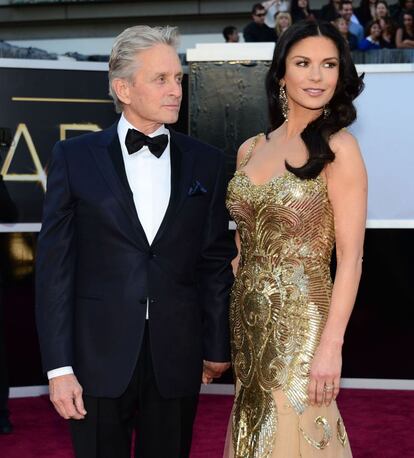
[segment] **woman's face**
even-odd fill
[[[282,29],[289,27],[289,18],[284,15],[281,15],[278,21],[279,25]]]
[[[406,0],[404,4],[404,8],[407,10],[409,10],[414,9],[414,0]]]
[[[317,36],[303,39],[292,46],[286,58],[286,72],[280,83],[285,86],[286,91],[288,98],[290,107],[295,104],[308,109],[315,110],[320,109],[329,103],[335,91],[337,85],[339,74],[339,52],[334,42],[328,38]]]
[[[308,5],[308,0],[298,0],[298,7],[301,8],[306,8]]]
[[[413,20],[412,16],[408,14],[404,14],[403,19],[403,23],[406,28],[412,28],[413,26]]]
[[[380,28],[379,24],[376,23],[372,25],[370,31],[370,35],[372,38],[378,40],[381,35],[381,31],[382,33],[381,26]]]
[[[343,34],[347,34],[349,30],[349,28],[347,22],[343,19],[341,18],[336,21],[337,27],[340,33]]]
[[[376,13],[378,17],[386,17],[388,14],[388,10],[385,4],[382,3],[378,3],[376,7]]]

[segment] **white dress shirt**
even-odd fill
[[[151,245],[161,224],[167,209],[170,200],[171,186],[170,141],[159,159],[151,153],[149,149],[145,146],[135,153],[130,155],[126,147],[125,142],[126,136],[129,129],[135,129],[135,127],[128,122],[126,118],[122,115],[119,121],[117,129],[119,139],[123,157],[127,179],[132,192],[134,202],[138,216],[150,246]],[[66,366],[46,372],[49,379],[63,375],[72,374],[73,370],[71,366]],[[152,137],[163,134],[171,135],[163,124],[161,127],[148,136]],[[148,301],[147,306],[146,318],[149,319]]]

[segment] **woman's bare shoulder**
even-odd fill
[[[237,153],[237,168],[241,167],[240,166],[246,158],[247,155],[250,148],[255,140],[257,139],[258,135],[249,138],[244,141],[240,146]]]

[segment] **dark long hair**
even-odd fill
[[[285,76],[286,68],[286,58],[291,47],[296,43],[308,37],[323,36],[332,40],[338,49],[339,57],[339,74],[337,86],[329,105],[330,113],[326,118],[322,115],[307,125],[301,134],[301,138],[304,142],[308,151],[308,161],[303,166],[295,168],[286,163],[286,168],[301,179],[309,179],[317,177],[321,172],[326,164],[334,160],[335,156],[329,145],[329,138],[341,129],[350,125],[356,118],[356,110],[352,102],[361,92],[363,88],[363,75],[358,77],[355,66],[350,55],[349,46],[336,28],[328,22],[300,21],[287,29],[277,42],[271,65],[266,77],[266,86],[270,123],[268,133],[282,125],[285,121],[279,101],[279,82]]]

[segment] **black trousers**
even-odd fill
[[[120,397],[115,399],[84,396],[85,408],[88,412],[84,420],[70,420],[72,439],[76,458],[131,458],[131,451],[132,431],[136,429],[135,442],[135,458],[188,458],[190,453],[193,424],[195,418],[198,400],[198,394],[193,396],[174,399],[166,399],[161,396],[157,387],[154,375],[148,329],[148,324],[145,330],[144,340],[138,361],[131,381],[125,393]]]

